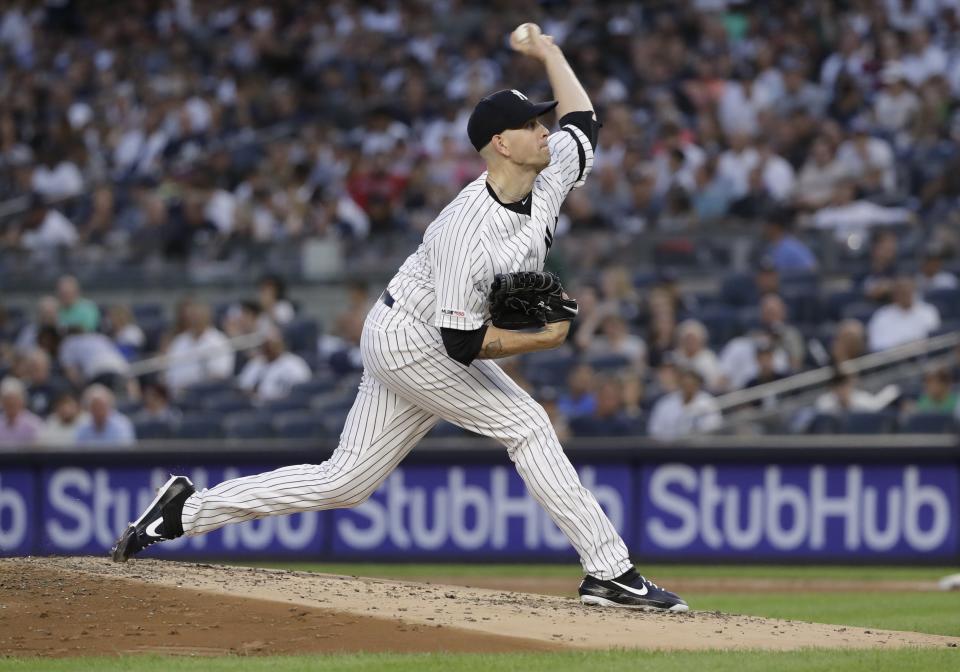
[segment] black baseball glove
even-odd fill
[[[578,315],[578,303],[565,293],[558,277],[551,272],[535,272],[531,271],[496,275],[490,291],[490,311],[493,325],[500,328],[511,330],[541,327],[548,323],[572,320]]]

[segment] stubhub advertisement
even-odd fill
[[[844,559],[919,559],[954,561],[960,559],[958,520],[960,489],[957,465],[872,464],[702,464],[668,463],[632,465],[627,462],[577,466],[581,481],[589,488],[637,558]],[[551,520],[510,465],[438,465],[403,466],[392,473],[368,500],[351,509],[269,517],[226,526],[209,534],[157,544],[144,553],[154,557],[233,558],[237,557],[423,559],[434,557],[473,559],[576,559],[564,533]],[[106,554],[121,530],[142,511],[168,476],[165,469],[66,466],[58,468],[0,468],[0,555],[55,554]],[[199,490],[229,479],[270,470],[273,465],[243,466],[206,465],[185,470]]]
[[[958,474],[956,466],[874,465],[711,465],[664,464],[642,467],[640,483],[643,517],[639,538],[639,551],[649,557],[685,554],[717,557],[742,556],[838,558],[874,555],[912,557],[918,556],[957,557]]]

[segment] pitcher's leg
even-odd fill
[[[496,439],[503,443],[532,496],[540,503],[578,551],[584,570],[600,578],[615,578],[632,567],[626,546],[592,494],[581,484],[578,476],[566,457],[544,410],[494,363],[488,360],[479,360],[466,367],[446,356],[441,342],[424,327],[414,325],[397,334],[396,349],[405,356],[389,360],[374,353],[367,362],[391,389],[428,411],[464,428]]]
[[[373,376],[365,373],[355,402],[347,418],[338,447],[328,460],[319,465],[307,464],[287,466],[270,472],[229,480],[194,494],[184,503],[182,516],[184,534],[191,535],[206,533],[227,524],[273,515],[354,506],[365,500],[437,421],[436,417],[390,391]]]

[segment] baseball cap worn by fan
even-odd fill
[[[478,102],[468,121],[468,137],[478,152],[496,135],[506,130],[522,128],[525,123],[554,109],[557,105],[558,101],[548,101],[534,104],[523,94],[515,89],[497,91],[485,97]]]

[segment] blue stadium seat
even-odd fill
[[[136,303],[131,306],[131,311],[137,324],[142,326],[142,321],[164,319],[165,315],[165,310],[163,304],[154,302],[146,302],[144,303]]]
[[[184,416],[174,431],[174,437],[180,439],[213,439],[222,438],[222,415],[209,413],[192,413]]]
[[[575,436],[582,437],[613,437],[638,436],[644,434],[645,424],[641,418],[629,418],[625,416],[620,416],[610,419],[600,419],[588,416],[583,416],[570,420],[570,429]]]
[[[727,275],[723,280],[721,286],[720,295],[725,303],[734,306],[744,306],[756,304],[758,297],[756,285],[754,278],[751,274],[741,273]]]
[[[441,419],[427,435],[430,438],[440,438],[461,437],[470,436],[471,433],[460,427]]]
[[[841,317],[844,319],[856,319],[866,324],[870,319],[879,306],[873,302],[860,300],[851,302],[843,306],[841,310]]]
[[[588,358],[587,362],[593,367],[596,372],[607,373],[612,373],[629,367],[630,361],[624,356],[613,354],[606,354],[602,355],[596,355]]]
[[[306,318],[297,318],[283,326],[283,333],[288,349],[292,351],[315,351],[317,346],[317,341],[319,330],[317,322],[314,320]]]
[[[924,299],[938,308],[942,320],[952,320],[960,318],[960,289],[939,289],[929,291],[924,295]]]
[[[116,403],[116,411],[124,415],[129,416],[133,415],[141,409],[141,403],[138,401],[124,401]]]
[[[311,398],[320,394],[328,393],[335,389],[337,383],[336,379],[329,377],[314,377],[313,379],[297,384],[292,388],[291,393],[300,396],[307,396]]]
[[[222,422],[224,437],[237,439],[256,438],[269,438],[273,436],[272,414],[268,412],[244,412],[227,415]]]
[[[806,271],[786,271],[779,274],[781,291],[785,293],[796,291],[804,293],[818,293],[820,277],[818,273]]]
[[[956,423],[951,415],[938,413],[925,413],[924,412],[911,414],[902,425],[901,430],[902,433],[949,433],[957,431]]]
[[[328,428],[321,413],[313,410],[307,411],[290,411],[275,415],[272,422],[275,435],[281,438],[302,439],[313,438],[317,439],[328,436]]]
[[[161,420],[141,420],[134,423],[135,433],[138,441],[160,440],[169,439],[174,435],[174,429],[169,422]]]
[[[788,321],[797,324],[811,324],[820,323],[824,317],[820,298],[815,287],[798,286],[793,288],[784,288],[781,295],[787,308]]]
[[[561,352],[557,353],[547,353],[553,356],[525,357],[522,366],[524,375],[531,384],[538,387],[545,386],[563,386],[570,372],[577,363],[575,357],[568,353]]]
[[[704,324],[708,331],[710,344],[716,350],[740,333],[741,329],[736,306],[719,304],[705,307],[698,313],[697,318]]]
[[[234,390],[233,384],[233,380],[213,380],[197,383],[186,388],[181,391],[178,397],[182,406],[197,408],[201,407],[204,398],[220,393],[227,392]]]
[[[252,403],[248,397],[242,392],[235,390],[227,390],[229,391],[218,392],[209,396],[205,397],[200,400],[201,407],[206,410],[224,414],[234,413],[250,409],[252,407]]]
[[[288,396],[264,402],[261,406],[262,409],[273,413],[278,413],[297,410],[305,410],[311,407],[312,396],[290,394]]]
[[[863,296],[859,290],[844,290],[830,293],[825,301],[824,311],[826,319],[833,321],[839,321],[843,316],[843,310],[849,304],[864,300]]]
[[[889,413],[879,412],[851,412],[841,419],[840,426],[840,432],[852,434],[880,434],[892,432],[895,428],[895,419]]]
[[[841,422],[839,418],[830,414],[818,414],[813,419],[807,429],[807,433],[812,434],[834,434],[840,431]]]

